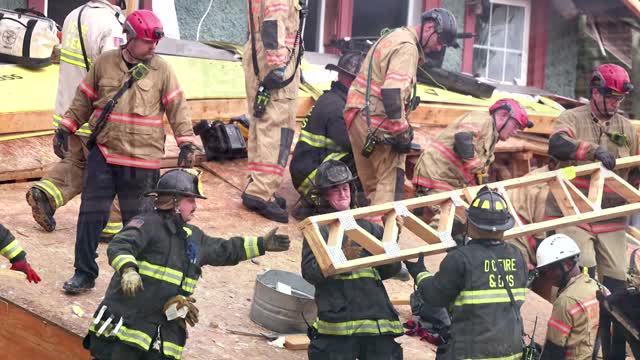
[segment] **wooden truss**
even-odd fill
[[[441,253],[456,245],[451,236],[454,218],[466,221],[465,210],[482,186],[467,188],[384,204],[310,217],[301,222],[299,226],[308,242],[325,276],[332,275],[417,257],[421,254],[430,255]],[[594,222],[629,215],[640,211],[640,191],[614,173],[601,167],[599,162],[487,184],[503,195],[516,222],[515,226],[505,233],[505,240],[578,224]],[[516,188],[522,188],[547,182],[565,217],[524,225],[514,211],[506,190]],[[404,230],[414,234],[427,244],[413,248],[400,249],[397,243],[398,231],[396,216],[404,217]],[[379,240],[357,224],[355,220],[383,216],[385,228],[383,239]],[[342,242],[344,234],[373,255],[347,261],[342,250]],[[437,228],[432,228],[410,210],[428,206],[439,206],[441,215]],[[601,205],[605,186],[627,200],[627,204],[601,210]],[[640,155],[617,159],[616,170],[640,166]],[[589,192],[586,196],[570,182],[574,177],[591,176]],[[328,239],[323,239],[319,226],[329,226]]]

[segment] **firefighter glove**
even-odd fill
[[[53,142],[53,147],[54,153],[60,158],[64,160],[65,154],[68,150],[68,141],[69,133],[66,129],[62,127],[58,127],[55,132]]]
[[[595,159],[601,162],[604,167],[609,170],[613,170],[615,168],[616,162],[616,158],[608,151],[604,148],[604,147],[600,146],[596,149],[595,155]]]
[[[122,274],[121,285],[122,290],[125,295],[132,297],[136,295],[140,291],[144,290],[142,280],[139,274],[134,267],[128,267],[124,269]]]
[[[489,182],[489,175],[481,171],[478,171],[476,174],[476,181],[477,185],[481,185],[486,184]]]
[[[185,143],[180,145],[180,150],[178,158],[178,166],[188,168],[192,167],[194,158],[194,151],[196,147],[190,143]]]
[[[284,234],[276,234],[278,227],[275,227],[270,231],[263,237],[264,247],[266,251],[285,251],[289,249],[290,245],[290,240],[288,235]]]
[[[163,313],[167,314],[167,311],[171,306],[175,304],[175,308],[179,311],[181,309],[186,307],[187,312],[184,318],[179,317],[175,320],[180,322],[179,323],[181,327],[185,327],[185,322],[192,326],[199,322],[199,310],[194,304],[196,301],[192,296],[186,297],[182,295],[177,295],[168,300],[163,307]]]
[[[23,259],[24,260],[19,260],[13,263],[10,269],[11,270],[23,272],[27,277],[27,281],[37,283],[41,281],[40,277],[27,261]]]
[[[280,67],[282,68],[277,68],[270,71],[266,76],[263,81],[264,86],[268,89],[276,89],[280,87],[284,80],[284,75],[285,67]]]
[[[418,275],[419,274],[423,272],[427,272],[427,270],[424,264],[424,254],[421,253],[416,262],[404,261],[405,267],[406,265],[407,270],[415,281]]]

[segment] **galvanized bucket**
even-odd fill
[[[306,333],[307,327],[304,318],[311,324],[317,316],[317,310],[314,300],[315,288],[297,274],[280,270],[270,270],[256,277],[254,293],[250,314],[250,319],[256,323],[272,331],[285,334],[290,333]],[[279,282],[285,286],[280,285],[281,291],[276,290]],[[289,295],[287,285],[291,288]]]

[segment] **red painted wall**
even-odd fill
[[[468,39],[464,39],[463,43],[462,66],[461,72],[472,73],[473,57],[473,50],[474,38],[470,38]],[[476,21],[476,17],[473,13],[473,8],[467,5],[465,6],[464,27],[464,32],[475,32]]]
[[[352,36],[353,9],[354,5],[354,0],[327,0],[326,3],[325,14],[324,37],[324,45],[327,46],[333,38],[334,39],[348,37]],[[327,47],[325,52],[329,53],[338,54],[339,52],[333,48]]]
[[[141,9],[145,9],[152,10],[152,4],[153,0],[140,0],[139,4],[139,8]]]
[[[45,13],[46,9],[45,8],[45,1],[43,0],[28,0],[27,3],[27,7],[41,12],[44,13]]]
[[[423,11],[433,8],[437,8],[442,7],[442,0],[423,0]]]
[[[549,18],[550,0],[536,0],[534,5],[531,9],[531,14],[528,62],[527,85],[530,86],[543,89],[545,84],[545,76],[546,60],[548,40]]]

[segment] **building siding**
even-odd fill
[[[27,6],[27,0],[0,0],[0,8],[14,10],[12,9],[19,8],[26,8]]]
[[[248,22],[246,8],[247,4],[246,1],[239,1],[213,0],[211,8],[202,24],[200,32],[200,41],[226,41],[239,44],[245,44],[247,37],[247,28]],[[210,2],[209,0],[175,0],[175,4],[181,38],[188,40],[196,40],[196,34],[199,21],[205,13]]]
[[[578,53],[580,41],[579,42],[577,21],[575,18],[570,20],[564,19],[554,7],[550,5],[549,12],[550,19],[549,23],[545,78],[545,90],[564,96],[571,97],[576,97],[576,70],[578,63]]]
[[[462,64],[463,42],[461,38],[457,41],[460,45],[460,49],[447,49],[442,67],[447,70],[454,71],[462,71]],[[463,32],[464,30],[465,0],[442,0],[442,7],[450,11],[455,17],[457,21],[457,28],[458,32]]]

